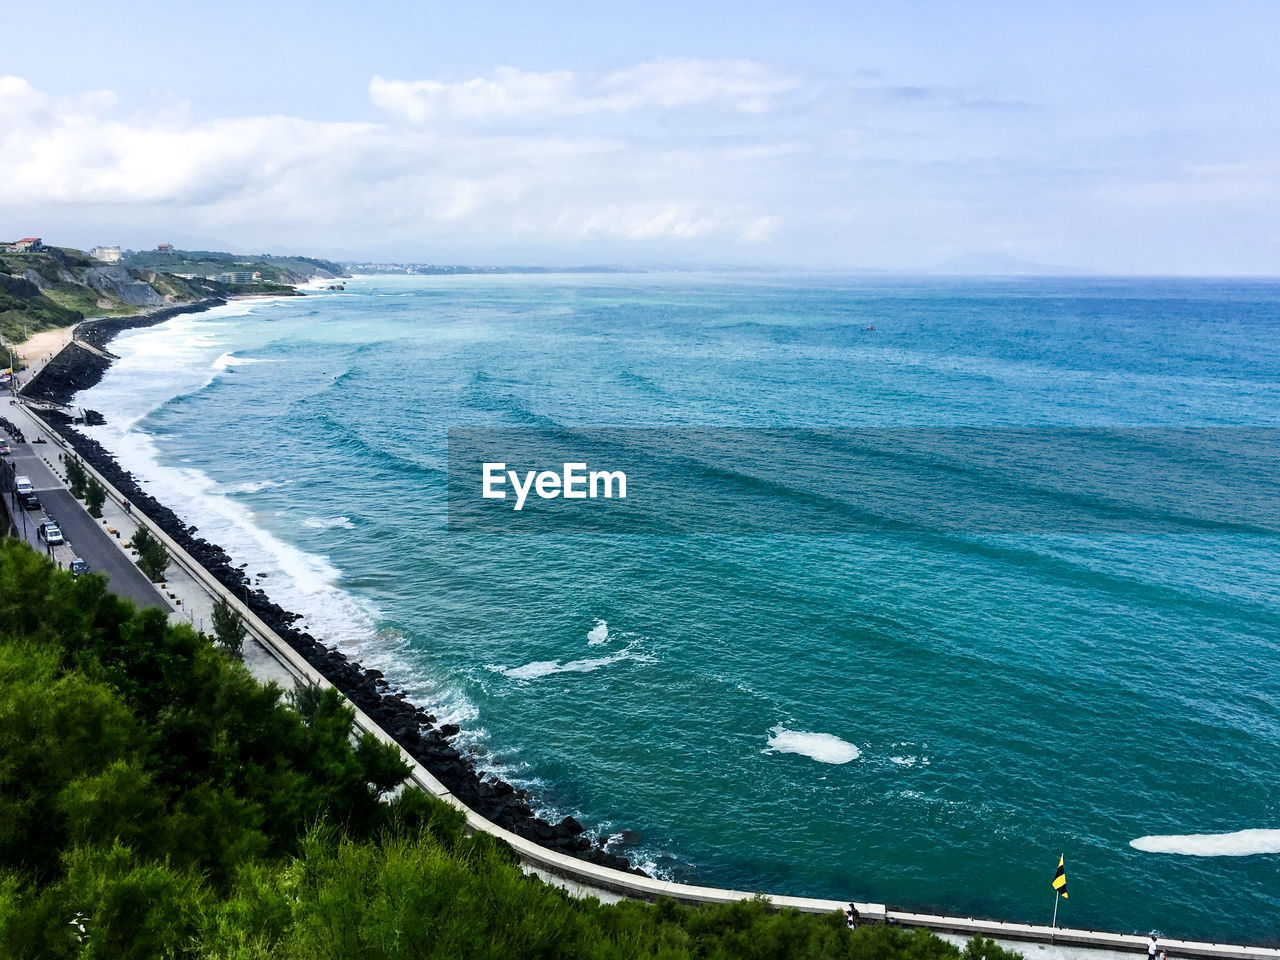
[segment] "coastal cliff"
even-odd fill
[[[297,270],[277,269],[252,282],[230,282],[193,270],[182,275],[157,268],[148,261],[105,263],[75,249],[43,246],[26,252],[0,249],[0,336],[13,343],[43,330],[75,324],[87,317],[125,317],[174,305],[188,304],[238,294],[296,294],[291,284],[303,282],[313,276],[332,276],[328,262],[311,263],[300,258],[285,261]],[[170,255],[169,271],[187,262]]]
[[[11,340],[19,340],[42,330],[73,324],[90,315],[127,316],[146,309],[191,302],[218,295],[221,291],[206,283],[129,269],[121,265],[101,263],[76,250],[52,247],[33,252],[0,252],[0,334]]]

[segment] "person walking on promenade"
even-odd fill
[[[859,914],[854,903],[850,902],[845,912],[847,925],[849,929],[856,929],[859,925]]]
[[[1157,960],[1158,947],[1156,934],[1152,933],[1149,942],[1147,949],[1148,960]]]

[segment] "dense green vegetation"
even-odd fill
[[[99,520],[102,516],[102,509],[105,503],[106,495],[105,489],[95,478],[88,478],[85,483],[84,494],[84,499],[88,513],[92,517]]]
[[[369,735],[352,738],[352,711],[334,691],[303,687],[287,697],[278,687],[258,685],[241,665],[184,625],[171,626],[158,609],[141,610],[107,592],[100,576],[73,578],[17,540],[0,542],[0,956],[43,958],[407,958],[411,957],[670,958],[855,958],[859,960],[958,960],[961,951],[928,934],[881,926],[847,931],[841,917],[776,912],[760,901],[703,909],[629,903],[610,906],[570,897],[522,873],[507,847],[485,835],[466,836],[459,812],[414,789],[398,790],[407,772],[397,753]],[[1011,960],[998,946],[975,939],[964,953],[965,960]]]

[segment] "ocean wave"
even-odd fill
[[[797,754],[828,764],[844,764],[860,757],[860,752],[857,747],[831,734],[794,731],[779,725],[770,729],[770,737],[764,753]]]
[[[234,321],[250,314],[251,308],[242,300],[201,312],[178,315],[153,326],[123,332],[112,340],[111,351],[122,358],[111,366],[99,384],[72,397],[72,406],[85,406],[105,412],[117,428],[128,429],[164,407],[203,390],[218,378],[221,369],[216,365],[230,354],[226,349],[228,329],[235,330]]]
[[[1175,854],[1203,857],[1230,856],[1234,857],[1280,853],[1280,829],[1247,829],[1228,833],[1176,835],[1153,835],[1141,837],[1130,841],[1130,846],[1143,852]]]
[[[382,673],[445,723],[458,723],[464,730],[463,739],[480,743],[486,735],[470,728],[479,711],[458,684],[405,663],[404,638],[379,629],[380,613],[371,599],[354,594],[340,587],[341,573],[325,557],[303,551],[265,530],[248,502],[239,496],[293,483],[293,479],[253,477],[239,482],[218,482],[200,470],[173,464],[146,431],[146,418],[160,408],[199,391],[219,376],[212,364],[245,361],[227,348],[238,332],[237,320],[255,312],[242,300],[198,314],[183,315],[149,328],[126,332],[111,343],[120,358],[97,386],[76,396],[75,403],[103,411],[108,425],[84,430],[114,453],[120,465],[148,483],[149,493],[178,510],[186,522],[198,525],[201,535],[219,544],[252,574],[264,573],[272,600],[303,616],[298,626]],[[328,526],[343,527],[338,518],[317,517]]]
[[[233,366],[237,366],[264,363],[273,363],[279,361],[272,359],[238,357],[231,351],[223,353],[212,362],[212,368],[218,370],[226,370]]]
[[[610,665],[626,660],[641,662],[653,662],[653,657],[635,652],[629,647],[621,651],[606,656],[562,662],[553,660],[532,662],[518,667],[506,667],[490,666],[489,669],[515,680],[529,681],[559,674],[572,673],[590,673]]]
[[[600,645],[607,641],[609,634],[607,622],[598,618],[592,628],[587,635],[589,645]]]
[[[310,517],[303,520],[303,525],[310,528],[323,530],[340,528],[345,529],[355,529],[355,525],[348,516],[337,516],[335,517]]]
[[[359,598],[338,586],[340,574],[324,557],[305,552],[272,535],[259,524],[253,511],[242,501],[227,495],[228,489],[200,470],[166,465],[151,436],[114,427],[108,410],[108,425],[84,430],[113,452],[122,467],[149,481],[148,491],[161,502],[178,506],[185,521],[197,524],[202,535],[221,545],[236,561],[244,561],[248,570],[268,574],[272,600],[302,615],[313,632],[341,648],[362,645],[376,636],[377,613],[371,602]]]
[[[284,485],[290,481],[270,479],[247,481],[230,485],[223,485],[222,491],[228,494],[250,494],[259,492],[263,490]]]

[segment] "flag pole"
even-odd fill
[[[1059,864],[1051,885],[1054,891],[1055,902],[1051,927],[1051,942],[1053,942],[1054,932],[1056,928],[1056,921],[1060,899],[1066,895],[1066,881],[1064,867],[1064,855],[1060,855]]]

